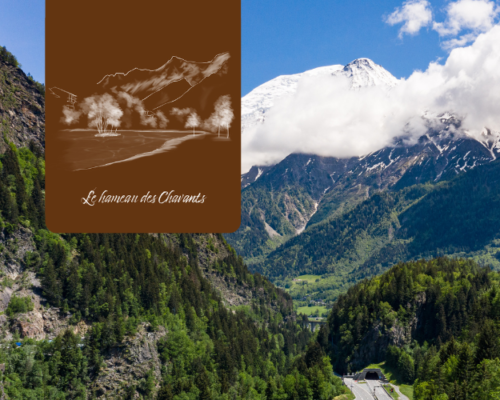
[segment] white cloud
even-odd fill
[[[264,124],[246,130],[242,138],[242,168],[245,172],[253,165],[276,163],[291,153],[296,152],[342,157],[359,156],[379,149],[391,143],[394,137],[406,134],[410,142],[415,141],[426,131],[429,122],[421,118],[427,110],[436,113],[453,112],[463,117],[462,127],[474,134],[479,134],[484,126],[500,132],[500,67],[500,26],[494,26],[491,30],[478,36],[471,46],[452,49],[445,64],[431,63],[425,72],[417,71],[393,89],[370,87],[357,90],[349,90],[349,83],[346,78],[330,76],[306,77],[299,81],[297,92],[292,96],[278,100],[266,116]]]
[[[399,34],[400,39],[405,34],[415,35],[423,28],[431,25],[432,21],[432,13],[430,3],[426,0],[410,0],[403,3],[402,7],[398,8],[384,20],[390,25],[393,25],[403,23],[403,25],[400,29]]]
[[[462,47],[467,45],[474,41],[477,38],[478,34],[474,33],[468,33],[466,34],[462,34],[464,35],[458,37],[446,40],[441,43],[441,47],[445,49],[446,50],[450,50],[458,47]]]
[[[493,1],[483,0],[461,0],[449,3],[447,9],[447,20],[443,23],[434,22],[433,27],[441,36],[455,35],[464,29],[485,32],[492,28],[494,24],[494,20],[498,14],[498,8]]]
[[[385,19],[385,22],[391,25],[403,24],[399,31],[400,38],[405,34],[415,35],[423,28],[429,26],[438,33],[440,37],[445,38],[441,45],[445,49],[450,50],[457,47],[461,47],[473,42],[478,35],[491,29],[494,25],[500,13],[500,7],[492,0],[459,0],[449,2],[445,9],[446,17],[443,22],[438,22],[434,20],[429,1],[425,0],[409,0],[404,3]]]
[[[459,35],[462,31],[469,31],[456,38],[449,39],[443,42],[443,47],[449,49],[465,45],[472,42],[477,36],[480,33],[486,32],[492,28],[499,13],[500,9],[494,1],[486,0],[457,0],[459,1],[449,3],[446,9],[447,16],[445,22],[433,22],[433,29],[442,37],[451,37]]]

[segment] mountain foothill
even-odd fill
[[[61,234],[50,232],[45,225],[45,88],[23,72],[14,56],[4,48],[0,49],[0,117],[2,137],[0,154],[0,397],[12,399],[269,399],[345,400],[354,398],[339,376],[371,366],[380,369],[407,397],[419,400],[496,399],[500,389],[500,249],[500,189],[498,133],[486,130],[481,138],[460,133],[461,119],[451,113],[439,115],[441,123],[410,145],[398,138],[390,145],[364,156],[344,158],[294,153],[274,165],[256,166],[242,176],[242,227],[233,234]],[[274,98],[265,88],[277,88],[280,96],[293,94],[300,77],[281,77],[253,93],[243,108],[243,124],[261,124]],[[323,68],[313,73],[350,75],[355,90],[363,85],[398,84],[389,73],[369,60],[362,59],[348,65]],[[302,309],[320,305],[328,313],[319,330],[311,331],[311,320]]]

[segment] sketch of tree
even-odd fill
[[[220,137],[220,127],[224,125],[227,129],[227,137],[229,137],[229,127],[234,117],[234,113],[231,107],[231,101],[229,95],[223,95],[216,101],[214,105],[215,109],[214,113],[210,116],[208,121],[210,126],[217,127],[218,131],[218,137]]]
[[[234,118],[234,113],[231,107],[230,108],[231,103],[229,99],[228,102],[221,110],[221,120],[220,124],[223,126],[226,126],[227,130],[227,138],[229,138],[229,127]]]
[[[86,113],[89,120],[89,127],[96,127],[98,131],[97,136],[115,136],[119,135],[116,131],[120,125],[120,120],[123,114],[123,112],[119,106],[118,102],[109,94],[105,94],[101,96],[96,95],[86,98],[82,105],[82,110]]]
[[[218,130],[218,137],[220,137],[220,136],[221,116],[219,111],[216,108],[216,110],[211,116],[209,120],[210,120],[210,124]]]
[[[199,126],[201,123],[201,121],[199,117],[196,112],[193,112],[189,114],[185,127],[188,128],[192,127],[193,129],[193,135],[195,135],[195,128]]]

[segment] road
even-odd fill
[[[371,390],[372,394],[374,389],[378,400],[393,400],[393,398],[389,395],[387,393],[382,386],[382,382],[378,380],[367,380],[366,383],[370,388],[370,392]]]
[[[370,380],[364,381],[367,383],[358,383],[349,378],[345,378],[344,381],[348,388],[352,391],[355,396],[355,400],[375,400],[375,397],[373,396],[374,390],[378,400],[393,400],[386,392],[382,387],[382,383],[378,380]]]
[[[398,386],[392,385],[396,391],[399,395],[400,400],[409,400],[409,399],[406,395],[402,394]]]
[[[370,392],[370,390],[367,385],[368,384],[361,384],[349,378],[345,378],[344,381],[346,385],[352,392],[355,396],[355,400],[374,400],[374,398]]]

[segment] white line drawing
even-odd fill
[[[205,126],[211,130],[216,127],[218,133],[218,137],[220,137],[220,127],[223,126],[227,128],[227,138],[229,138],[229,128],[234,117],[234,113],[231,107],[231,100],[229,95],[225,95],[220,97],[214,104],[215,110],[206,122]]]
[[[223,126],[225,125],[227,129],[227,138],[229,138],[229,127],[234,117],[234,113],[231,107],[231,103],[229,95],[223,96],[219,99],[221,100],[220,104],[216,105],[216,110],[218,105],[221,116],[220,122]]]
[[[65,93],[68,95],[68,99],[67,101],[69,104],[68,108],[69,107],[73,109],[75,108],[75,105],[77,101],[77,96],[74,94],[64,90],[57,87],[54,87],[49,89],[53,95],[57,97],[57,98],[61,98],[60,97],[54,90],[57,90]]]
[[[188,128],[193,128],[193,135],[196,135],[195,128],[201,125],[201,121],[199,117],[196,112],[193,112],[189,114],[185,127]]]
[[[87,114],[89,121],[89,126],[95,126],[99,132],[95,136],[105,137],[110,136],[119,136],[117,129],[120,125],[120,118],[122,117],[123,113],[116,100],[110,94],[103,94],[105,95],[87,97],[83,103],[82,108]]]
[[[144,101],[173,83],[186,80],[190,86],[182,95],[158,105],[152,109],[155,110],[167,104],[173,103],[181,98],[195,86],[200,83],[206,78],[218,72],[220,67],[230,58],[230,54],[226,52],[215,55],[213,60],[206,62],[199,62],[191,63],[179,57],[174,56],[165,64],[161,67],[156,69],[145,69],[135,68],[125,73],[120,72],[107,75],[100,80],[97,84],[102,84],[108,79],[120,77],[125,77],[134,72],[160,72],[160,76],[145,81],[141,83],[135,83],[125,85],[121,88],[132,94],[136,94],[142,89],[150,93],[141,99]],[[161,74],[162,70],[166,69],[167,64],[177,62],[184,66],[187,73],[171,77],[166,77]]]
[[[227,61],[230,57],[229,53],[220,53],[208,62],[187,61],[174,55],[167,63],[156,69],[143,69],[135,68],[125,73],[106,74],[98,83],[94,94],[83,98],[54,86],[48,90],[57,98],[67,97],[67,101],[62,107],[61,123],[74,129],[61,130],[61,135],[66,135],[64,139],[76,144],[68,146],[68,159],[73,171],[113,165],[174,150],[187,140],[198,139],[217,134],[212,140],[229,140],[229,129],[234,118],[230,94],[224,94],[225,89],[224,76],[228,71]],[[221,128],[226,130],[226,135],[221,137]],[[174,129],[165,129],[172,124]],[[196,91],[191,91],[197,87],[201,87]],[[166,115],[173,117],[170,121]]]

